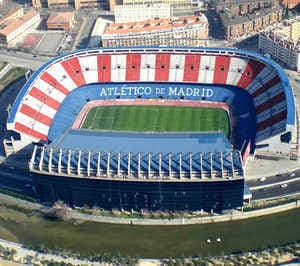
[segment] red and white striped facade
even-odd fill
[[[282,129],[282,125],[286,124],[287,114],[287,103],[284,86],[277,71],[273,66],[246,54],[236,53],[232,50],[227,51],[207,49],[196,50],[182,49],[170,49],[136,48],[131,50],[119,49],[82,51],[56,58],[41,68],[36,76],[28,85],[27,91],[20,102],[13,122],[8,124],[8,128],[30,136],[35,140],[46,140],[53,118],[66,96],[73,90],[83,85],[92,83],[115,82],[177,82],[232,85],[248,91],[253,98],[257,116],[257,132],[256,141],[264,140],[279,133],[277,129]]]

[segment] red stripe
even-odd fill
[[[237,86],[241,88],[246,89],[249,85],[255,78],[263,69],[265,66],[263,63],[250,59],[245,68],[238,83],[237,82]]]
[[[285,96],[284,92],[282,92],[277,95],[271,98],[265,102],[256,107],[256,114],[258,114],[272,107],[277,105],[279,103],[285,100]]]
[[[101,82],[109,82],[111,79],[111,56],[109,55],[99,55],[97,56],[98,74],[98,81]]]
[[[267,91],[267,90],[280,82],[280,80],[279,76],[276,76],[270,80],[261,87],[252,93],[252,96],[253,98],[258,96]]]
[[[30,117],[39,122],[48,126],[50,126],[52,119],[49,117],[41,113],[25,104],[23,104],[20,110],[21,113],[25,114]]]
[[[170,54],[156,54],[155,73],[155,81],[167,81],[169,80],[169,76],[170,58]]]
[[[41,79],[43,80],[50,85],[61,92],[66,95],[69,93],[69,90],[67,89],[61,84],[53,77],[47,72],[45,72],[41,75]]]
[[[68,60],[64,61],[61,62],[61,64],[75,84],[79,87],[86,84],[78,58],[76,57],[77,58],[72,58]]]
[[[15,122],[15,128],[16,130],[32,136],[36,138],[44,141],[47,140],[47,136],[36,131],[28,127],[17,122],[16,124]]]
[[[229,69],[230,61],[230,57],[226,56],[216,56],[215,63],[214,75],[213,82],[216,84],[226,84],[227,80],[227,77]]]
[[[277,115],[272,116],[265,120],[261,122],[257,125],[257,131],[261,131],[273,125],[274,125],[283,120],[286,119],[287,114],[287,110],[283,110],[283,111],[276,114]]]
[[[200,55],[186,55],[185,58],[184,74],[183,79],[185,81],[189,81],[194,82],[198,81],[199,72],[200,66]]]
[[[141,58],[141,54],[127,54],[126,59],[126,81],[139,81],[140,79],[140,74]]]
[[[32,87],[29,94],[30,95],[35,98],[44,103],[48,106],[56,110],[59,108],[60,104],[59,102],[52,98],[35,87]]]

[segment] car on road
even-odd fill
[[[281,184],[280,187],[282,188],[286,188],[288,186],[285,182],[284,184]]]
[[[293,173],[289,174],[290,177],[294,177],[295,175],[295,173]]]

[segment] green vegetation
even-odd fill
[[[153,132],[185,132],[190,131],[196,132],[207,131],[223,131],[227,137],[229,133],[229,122],[227,114],[224,110],[220,109],[189,107],[165,106],[101,106],[91,109],[86,118],[83,125],[83,128],[88,129],[113,130]]]
[[[17,67],[12,69],[6,73],[0,81],[0,86],[6,87],[7,85],[23,76],[24,76],[27,70],[23,68]]]
[[[27,211],[21,212],[16,209],[10,211],[3,206],[0,210],[0,238],[6,238],[11,235],[13,242],[17,239],[26,246],[37,247],[43,247],[47,249],[70,250],[75,253],[79,253],[83,256],[90,256],[96,254],[115,254],[119,253],[123,256],[160,257],[201,256],[229,254],[252,250],[258,250],[273,247],[300,240],[300,228],[298,224],[300,217],[300,208],[290,211],[268,216],[239,221],[235,221],[224,223],[196,225],[174,226],[147,226],[104,224],[91,222],[69,221],[61,221],[53,219],[46,219],[37,213]],[[215,242],[218,237],[222,239],[221,243]],[[211,244],[206,243],[206,239],[211,239]]]

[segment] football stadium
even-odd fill
[[[32,152],[29,167],[38,197],[42,203],[49,204],[61,200],[73,207],[94,206],[107,210],[115,209],[133,211],[147,210],[152,211],[221,211],[242,206],[245,186],[245,170],[248,160],[258,150],[274,153],[287,154],[291,152],[291,144],[296,136],[296,123],[293,93],[287,77],[282,69],[270,59],[252,52],[226,48],[137,47],[129,48],[91,49],[73,52],[53,58],[32,74],[19,93],[10,111],[7,128],[18,133],[20,137],[12,142],[15,151],[31,146]]]

